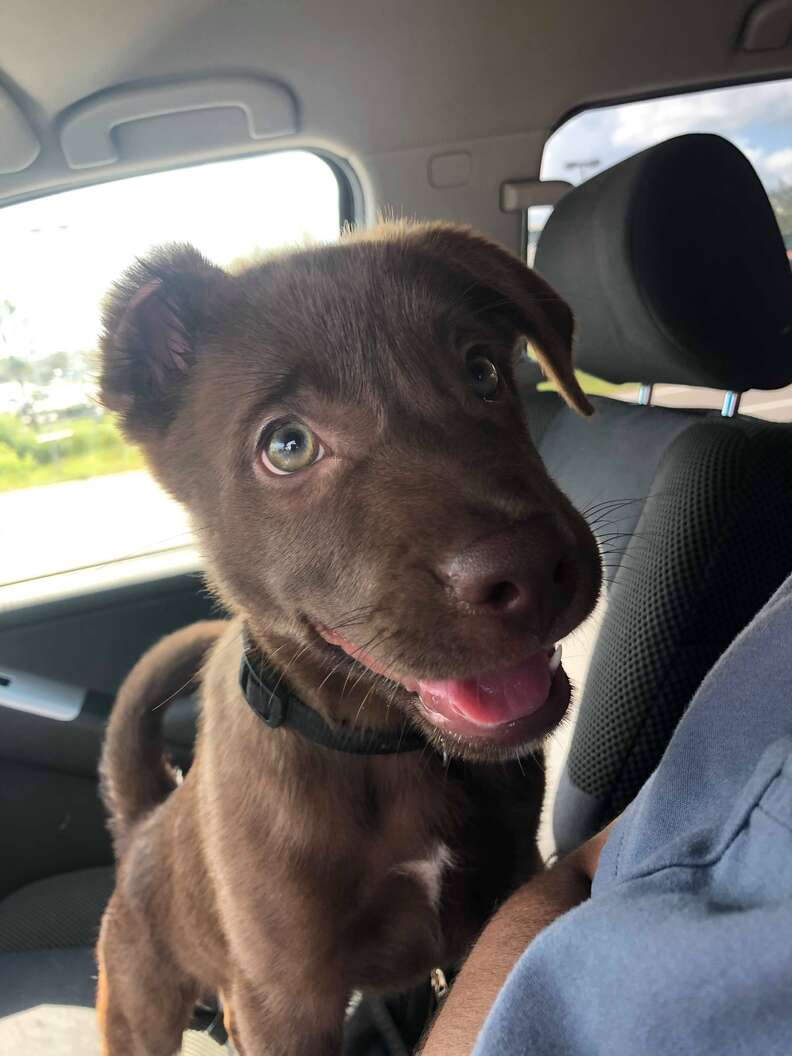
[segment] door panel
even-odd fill
[[[97,795],[96,768],[109,709],[118,686],[140,655],[165,633],[200,619],[221,615],[208,597],[198,574],[162,577],[81,597],[55,600],[0,614],[0,671],[34,674],[80,690],[83,702],[74,718],[64,720],[0,705],[0,841],[3,847],[3,866],[0,870],[0,897],[32,880],[64,871],[111,863],[112,857],[102,808]],[[185,696],[170,707],[165,727],[170,749],[178,765],[188,766],[194,723],[194,701]]]

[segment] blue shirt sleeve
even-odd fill
[[[656,772],[617,824],[603,850],[589,901],[556,921],[531,944],[511,974],[479,1036],[475,1056],[526,1054],[636,1056],[752,1054],[787,1056],[792,1052],[792,666],[792,583],[790,579],[705,679]]]

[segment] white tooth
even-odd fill
[[[561,664],[562,654],[562,647],[560,643],[556,645],[556,646],[549,663],[549,668],[551,675],[555,674]]]

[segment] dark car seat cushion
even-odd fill
[[[655,768],[677,722],[708,670],[792,569],[792,427],[703,413],[624,405],[615,400],[597,400],[598,417],[591,423],[580,421],[553,394],[525,393],[526,419],[550,473],[579,509],[586,510],[601,543],[610,582],[608,601],[580,702],[579,717],[554,805],[554,834],[560,851],[575,846],[624,808]],[[669,382],[736,390],[779,387],[792,382],[792,276],[780,232],[763,186],[745,156],[726,140],[710,135],[687,135],[653,146],[565,194],[549,219],[537,247],[536,268],[570,303],[577,319],[576,364],[609,381]]]
[[[93,946],[96,942],[101,916],[112,892],[114,881],[114,870],[110,868],[92,868],[65,873],[28,884],[0,901],[0,951],[5,953],[85,946]]]

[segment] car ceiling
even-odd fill
[[[478,2],[474,0],[404,0],[388,3],[359,0],[167,0],[70,0],[7,0],[3,7],[0,53],[0,81],[31,123],[43,146],[39,157],[26,171],[0,176],[0,197],[10,200],[54,188],[244,150],[222,134],[202,145],[175,136],[166,157],[144,151],[89,174],[68,170],[56,134],[61,115],[81,99],[119,84],[244,72],[272,78],[289,87],[298,104],[298,134],[265,147],[317,144],[351,160],[373,205],[394,207],[399,211],[477,221],[506,241],[515,240],[517,219],[498,214],[498,189],[503,180],[536,178],[546,133],[569,111],[593,102],[784,73],[792,66],[790,49],[746,53],[737,44],[751,4],[743,0],[612,0],[606,5],[584,0]],[[446,150],[469,153],[472,174],[462,186],[428,187],[425,168],[433,155]]]

